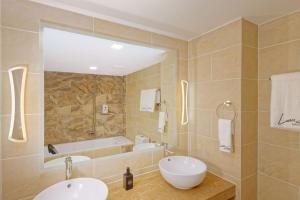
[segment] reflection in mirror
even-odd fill
[[[45,167],[64,165],[65,156],[72,156],[73,162],[79,162],[95,158],[134,151],[142,151],[160,147],[161,142],[167,142],[171,145],[177,145],[176,105],[177,73],[177,55],[175,51],[156,47],[151,47],[134,43],[130,43],[114,39],[71,32],[45,27],[43,31],[44,86],[44,142]]]
[[[18,66],[11,68],[8,70],[11,92],[11,114],[10,127],[8,136],[8,140],[12,142],[26,142],[27,140],[26,128],[24,110],[25,93],[25,89],[27,73],[27,67],[25,66]]]

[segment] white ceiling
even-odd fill
[[[43,47],[44,65],[45,71],[53,71],[66,72],[111,75],[122,76],[146,68],[162,61],[165,50],[140,46],[122,42],[86,35],[49,28],[44,28],[43,35]],[[119,50],[112,48],[112,45],[121,45],[123,48]],[[98,68],[91,71],[90,67]]]
[[[275,18],[292,12],[296,10],[300,9],[300,0],[31,0],[33,1],[53,6],[104,19],[167,35],[183,39],[189,40],[209,31],[230,21],[243,17],[255,23],[260,24]]]

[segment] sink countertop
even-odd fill
[[[180,190],[173,187],[166,182],[160,174],[159,171],[157,171],[136,177],[134,177],[134,188],[126,192],[123,188],[123,182],[121,181],[109,184],[108,185],[109,191],[109,195],[108,200],[120,200],[124,199],[129,200],[186,200],[228,200],[232,199],[235,195],[235,185],[216,176],[208,172],[202,184],[192,189],[188,190]]]

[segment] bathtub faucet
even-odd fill
[[[50,144],[48,144],[48,152],[52,154],[58,154],[58,152],[56,148],[55,149],[54,145]]]
[[[65,158],[65,163],[66,169],[65,173],[66,175],[66,180],[69,180],[71,178],[72,174],[72,158],[69,156]]]

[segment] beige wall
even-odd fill
[[[259,165],[258,192],[260,200],[299,200],[300,170],[299,132],[287,131],[271,128],[269,124],[271,83],[269,79],[273,74],[277,74],[298,71],[300,70],[300,51],[299,47],[300,41],[300,11],[293,14],[280,18],[268,23],[259,26],[259,127]]]
[[[148,136],[152,141],[161,142],[167,142],[172,145],[178,146],[177,127],[176,98],[177,72],[177,54],[173,51],[167,51],[161,63],[149,67],[145,69],[126,76],[126,134],[133,142],[136,134],[142,134]],[[143,89],[152,89],[156,88],[160,89],[161,97],[161,102],[160,106],[156,106],[155,112],[152,113],[139,111],[140,99],[140,91]],[[158,117],[160,111],[167,112],[168,117],[164,133],[162,134],[158,132]]]
[[[154,112],[140,112],[140,94],[141,90],[145,89],[149,89],[160,88],[161,82],[161,63],[158,64],[154,65],[147,68],[128,75],[126,77],[126,136],[134,141],[136,135],[141,134],[147,136],[154,141],[160,142],[161,140],[158,130],[157,132],[159,109],[157,105]]]
[[[187,69],[187,42],[153,33],[85,16],[38,4],[25,0],[2,0],[2,49],[6,49],[2,53],[2,67],[1,72],[3,77],[1,89],[2,103],[3,112],[2,117],[2,151],[3,195],[5,200],[18,199],[30,199],[38,192],[50,185],[64,179],[64,169],[47,170],[43,169],[43,140],[42,123],[43,109],[41,104],[43,97],[42,92],[43,74],[43,70],[40,58],[39,41],[39,27],[41,24],[41,20],[73,28],[78,28],[85,31],[108,35],[151,45],[174,49],[177,51],[179,67],[178,71],[179,79],[186,79]],[[85,176],[99,178],[108,181],[119,179],[124,171],[127,165],[133,168],[134,173],[140,173],[157,168],[157,163],[162,155],[160,150],[155,152],[131,153],[105,158],[101,158],[80,164],[74,167],[74,177]],[[10,112],[10,94],[9,90],[7,68],[19,64],[29,64],[29,72],[26,90],[26,102],[25,110],[27,123],[28,137],[28,142],[23,144],[15,144],[7,141],[9,112]],[[179,129],[177,133],[180,142],[180,147],[185,151],[187,134],[186,127]],[[179,110],[180,106],[175,108]]]
[[[2,132],[2,122],[1,124],[2,118],[2,106],[0,106],[0,200],[2,200],[2,138],[1,138],[3,133]],[[0,70],[2,71],[2,31],[0,31],[0,61],[1,65],[0,66]],[[2,7],[2,0],[0,0],[0,21],[2,20],[1,15],[2,17],[2,11],[1,13]],[[0,87],[2,84],[2,73],[0,75]],[[0,105],[2,105],[2,98],[0,98]]]
[[[257,57],[257,26],[244,20],[238,20],[193,40],[189,42],[189,79],[191,87],[190,110],[190,115],[191,119],[189,127],[189,131],[191,135],[191,155],[199,158],[205,161],[208,165],[210,171],[237,184],[237,199],[251,199],[255,198],[244,196],[245,184],[255,189],[256,177],[256,129],[255,122],[257,118],[257,62],[254,61]],[[231,100],[237,113],[234,130],[234,153],[229,154],[218,151],[218,141],[216,109],[218,105],[227,100]],[[232,113],[228,112],[228,117],[232,117]],[[248,159],[244,159],[246,155]]]
[[[181,91],[177,91],[176,86],[180,84],[178,81],[178,77],[183,75],[179,75],[178,68],[177,53],[174,51],[167,51],[164,56],[164,58],[161,63],[161,88],[160,86],[161,94],[161,103],[160,110],[167,113],[167,120],[166,124],[165,131],[162,135],[163,142],[167,142],[171,146],[179,147],[180,151],[183,149],[187,149],[187,142],[184,141],[184,137],[179,138],[176,133],[180,132],[187,127],[182,126],[180,121],[181,113],[177,113],[176,110],[177,108],[181,111],[180,107],[176,107],[176,105],[181,105],[181,102],[177,102],[176,96],[181,99],[177,94],[181,94]],[[184,142],[185,146],[180,144]],[[179,135],[182,136],[182,134]]]
[[[44,114],[45,118],[44,133],[44,144],[56,144],[73,142],[101,138],[118,136],[122,135],[125,136],[125,81],[123,76],[111,76],[87,74],[44,71]],[[109,108],[109,114],[101,114],[101,107],[103,104],[107,104]],[[94,103],[95,105],[95,112],[93,109]],[[95,128],[94,125],[94,116],[95,118]],[[94,130],[95,132],[91,134]]]
[[[246,200],[253,200],[257,199],[257,140],[258,102],[258,33],[258,26],[243,19],[242,24],[242,64],[241,79],[242,77],[241,88],[242,91],[241,96],[241,140],[241,181],[240,185],[241,189],[241,199]]]

